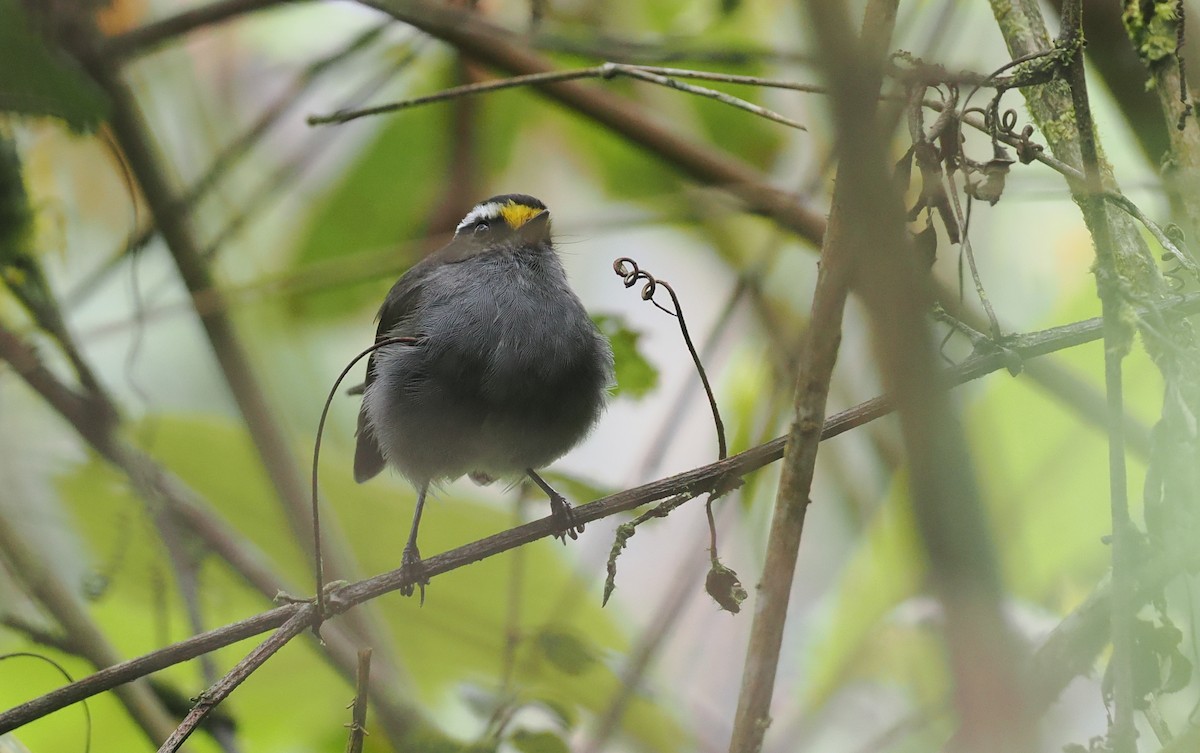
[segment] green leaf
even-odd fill
[[[536,640],[538,648],[542,654],[555,668],[569,675],[578,675],[584,673],[596,664],[597,659],[593,649],[589,644],[570,632],[565,630],[550,628],[539,633]]]
[[[593,317],[597,325],[609,340],[614,354],[617,385],[614,395],[627,395],[635,399],[643,397],[658,385],[658,371],[645,357],[639,349],[639,343],[642,333],[629,328],[623,317],[615,315],[598,315]]]
[[[518,729],[509,736],[509,741],[520,753],[569,753],[570,749],[562,737],[552,731],[531,731],[523,729]]]
[[[607,194],[616,198],[659,203],[672,200],[680,190],[681,182],[677,173],[646,151],[603,127],[583,118],[569,117],[564,124],[564,130],[572,142],[572,151],[579,155],[585,155]],[[621,82],[606,82],[607,87],[620,89]]]
[[[762,170],[768,170],[776,159],[787,138],[795,129],[725,103],[695,95],[680,95],[689,97],[702,129],[710,142]],[[704,81],[687,80],[688,83],[723,92],[748,102],[772,109],[771,103],[762,101],[764,90],[755,87],[730,85]],[[728,138],[733,133],[737,133],[737,138]]]
[[[0,0],[0,110],[25,114],[61,118],[74,131],[84,133],[93,131],[107,116],[109,103],[101,90],[73,60],[49,47],[34,28],[17,0]]]

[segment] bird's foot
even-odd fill
[[[415,544],[410,544],[403,549],[400,572],[402,576],[409,578],[408,582],[399,589],[404,596],[412,596],[418,586],[420,590],[420,603],[423,607],[425,596],[425,587],[429,583],[419,551]]]
[[[573,540],[577,539],[580,533],[584,532],[584,524],[578,520],[573,508],[562,495],[555,492],[549,494],[551,509],[551,516],[559,528],[559,532],[554,535],[565,544],[568,536]]]

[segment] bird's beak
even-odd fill
[[[548,210],[543,210],[538,213],[523,223],[517,230],[517,234],[524,240],[530,242],[544,242],[550,240],[550,215]]]

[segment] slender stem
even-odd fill
[[[388,113],[423,105],[511,88],[577,80],[586,78],[609,79],[619,76],[624,76],[713,99],[782,124],[801,130],[808,130],[803,124],[762,107],[722,92],[681,82],[657,72],[668,69],[655,69],[639,66],[608,62],[601,65],[588,68],[532,74],[498,81],[469,84],[443,90],[435,94],[394,103],[349,111],[336,112],[330,115],[308,117],[308,125],[340,124],[363,117]],[[705,78],[705,73],[696,71],[691,78]]]
[[[1085,177],[1085,192],[1075,194],[1092,234],[1097,260],[1095,271],[1104,327],[1104,355],[1108,418],[1109,473],[1113,584],[1110,615],[1113,650],[1110,666],[1113,683],[1113,707],[1109,743],[1116,753],[1135,753],[1133,653],[1134,602],[1133,553],[1135,531],[1129,514],[1123,414],[1122,362],[1133,334],[1122,320],[1124,307],[1120,290],[1121,278],[1118,269],[1107,205],[1104,199],[1099,156],[1085,77],[1082,37],[1082,0],[1066,0],[1063,5],[1061,45],[1074,47],[1067,71]]]
[[[846,241],[844,182],[837,181],[829,224],[825,235],[808,328],[796,380],[793,418],[784,452],[784,463],[766,546],[767,555],[759,587],[729,750],[733,753],[758,751],[770,721],[770,707],[797,558],[811,489],[831,379],[841,341],[843,313],[849,289],[850,249]]]
[[[311,522],[313,533],[313,544],[316,597],[319,614],[324,615],[326,610],[325,593],[325,576],[321,529],[319,497],[319,484],[320,450],[329,411],[344,379],[362,358],[366,357],[383,347],[402,344],[408,346],[416,346],[420,338],[410,337],[390,337],[381,339],[355,356],[343,369],[330,388],[321,412],[317,428],[311,468]],[[418,502],[418,518],[420,508]]]
[[[356,691],[352,709],[352,717],[350,725],[350,732],[347,742],[346,753],[362,753],[366,731],[366,723],[370,683],[370,671],[372,648],[361,648],[358,654],[358,666],[356,682]]]

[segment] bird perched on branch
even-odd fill
[[[417,501],[410,534],[402,555],[402,567],[413,571],[424,595],[425,583],[416,538],[429,485],[467,475],[482,484],[503,476],[526,475],[547,494],[562,540],[583,531],[568,502],[535,472],[559,458],[585,437],[603,410],[613,379],[613,355],[607,339],[599,332],[570,286],[551,240],[550,215],[544,203],[528,195],[510,194],[493,197],[476,205],[459,224],[451,242],[408,270],[393,286],[380,309],[376,343],[395,337],[412,338],[378,348],[370,357],[358,422],[354,473],[360,484],[378,474],[388,462],[417,488]],[[415,587],[408,585],[402,592],[411,596]]]

